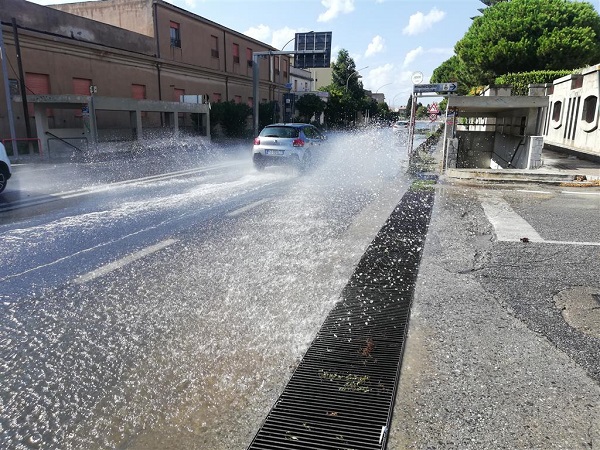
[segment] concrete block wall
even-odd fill
[[[554,81],[553,86],[553,92],[549,95],[550,103],[547,113],[544,131],[546,143],[554,146],[566,148],[600,157],[600,64],[582,70],[582,74],[569,75]]]

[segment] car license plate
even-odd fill
[[[281,156],[285,153],[284,152],[283,150],[265,150],[265,154],[268,155],[272,155]]]

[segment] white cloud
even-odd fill
[[[445,17],[446,13],[437,9],[438,8],[433,8],[426,16],[422,12],[418,12],[409,18],[409,23],[403,30],[403,34],[408,35],[415,35],[426,31],[432,28],[434,24],[441,21]]]
[[[319,15],[317,20],[320,22],[327,22],[336,18],[341,14],[347,14],[354,11],[354,0],[322,0],[321,3],[327,10],[323,13]]]
[[[406,56],[403,63],[403,67],[407,67],[408,66],[413,62],[420,56],[424,54],[424,48],[420,46],[417,48],[409,51]]]
[[[381,36],[377,35],[372,40],[370,44],[369,44],[365,53],[365,57],[368,57],[381,52],[384,50],[385,46],[385,41]]]
[[[272,36],[271,45],[276,48],[283,50],[284,45],[286,50],[293,49],[294,45],[293,41],[295,34],[299,30],[292,29],[288,27],[284,27],[284,28],[272,31]]]
[[[403,64],[403,68],[409,67],[412,63],[418,59],[422,59],[428,56],[436,56],[440,55],[444,56],[448,58],[452,56],[454,52],[453,48],[433,48],[425,50],[423,47],[420,46],[410,51],[406,54]]]
[[[364,85],[369,87],[374,92],[381,86],[387,85],[393,83],[396,70],[394,65],[390,63],[384,64],[386,65],[376,67],[370,70],[364,81]]]
[[[256,27],[252,27],[242,33],[246,35],[260,41],[265,42],[271,37],[272,31],[268,26],[261,24]]]

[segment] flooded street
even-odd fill
[[[256,171],[244,149],[226,158],[175,168],[159,176],[139,170],[130,177],[115,177],[112,181],[75,188],[67,195],[57,189],[51,202],[5,214],[0,224],[4,270],[0,278],[0,369],[2,379],[0,447],[15,449],[48,448],[75,449],[119,448],[124,449],[244,449],[248,445],[343,288],[364,251],[408,187],[406,146],[402,135],[394,135],[390,129],[375,129],[363,133],[330,135],[327,159],[306,175],[285,167]]]

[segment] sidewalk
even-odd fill
[[[466,185],[442,176],[436,188],[436,198],[419,271],[410,317],[409,330],[387,448],[395,450],[422,449],[533,449],[546,450],[583,448],[596,450],[600,448],[600,339],[570,326],[563,317],[559,298],[569,292],[578,304],[594,298],[600,298],[600,247],[498,241],[481,203],[482,196],[501,199],[507,191],[476,181]],[[552,154],[545,154],[545,169],[549,178],[567,171],[569,175],[598,171],[600,166]],[[551,226],[561,230],[561,220],[553,221],[553,210],[543,210]],[[542,214],[534,201],[530,208],[526,201],[522,208],[532,214]],[[510,179],[525,182],[538,181],[525,173]],[[568,206],[574,200],[556,197],[554,201]],[[592,225],[594,211],[588,209]]]
[[[576,185],[587,186],[600,186],[600,163],[589,160],[579,158],[575,156],[544,149],[542,155],[543,167],[536,169],[449,169],[444,177],[461,180],[493,181],[506,182],[531,181],[550,184],[572,183]]]

